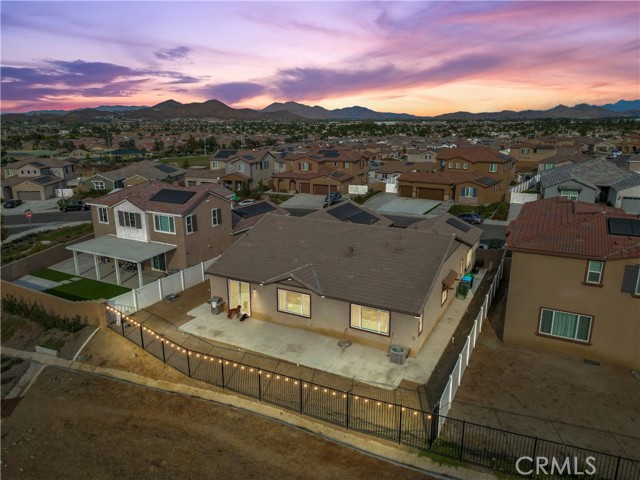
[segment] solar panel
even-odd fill
[[[450,218],[445,222],[464,232],[468,232],[470,230],[470,226],[467,224],[461,221],[454,218]]]
[[[215,156],[214,158],[218,158],[225,159],[233,155],[238,151],[236,150],[220,150]]]
[[[355,215],[363,211],[361,209],[350,203],[346,203],[327,210],[327,212],[342,221],[346,220]]]
[[[168,189],[162,189],[149,199],[152,201],[162,202],[164,203],[183,204],[187,202],[196,192],[189,191]]]
[[[42,163],[37,161],[35,161],[30,164],[38,167],[43,167],[46,165]]]
[[[256,157],[250,154],[244,156],[242,157],[248,160],[255,160],[256,158]]]
[[[177,171],[177,169],[168,165],[162,164],[158,165],[156,165],[155,168],[165,173],[172,173]]]
[[[57,179],[56,177],[51,175],[46,175],[48,176],[43,176],[33,179],[34,182],[41,184],[45,184],[49,182],[53,181]]]
[[[346,203],[327,210],[327,212],[342,221],[350,221],[359,224],[373,224],[380,220],[375,216],[356,206],[350,203]]]
[[[640,236],[640,220],[627,218],[609,218],[608,221],[609,233],[613,235],[632,236]]]
[[[270,204],[266,202],[258,202],[253,204],[233,209],[234,213],[244,218],[250,218],[254,216],[262,214],[275,210],[275,207]]]

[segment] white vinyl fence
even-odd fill
[[[196,265],[161,278],[156,281],[116,297],[109,300],[108,304],[117,309],[128,314],[131,314],[156,303],[160,301],[166,296],[172,294],[176,294],[186,289],[194,286],[206,280],[205,270],[220,257],[216,257]]]
[[[510,203],[518,204],[522,204],[535,201],[537,200],[539,195],[534,193],[516,193],[512,192],[510,195]]]
[[[349,185],[349,194],[354,195],[365,195],[368,191],[368,186],[366,185]]]
[[[540,179],[540,175],[539,173],[535,176],[526,181],[517,185],[510,187],[510,192],[515,193],[520,193],[525,191],[529,189],[533,186],[539,183]]]
[[[453,369],[439,402],[439,420],[438,431],[440,431],[445,421],[456,393],[461,382],[464,371],[468,365],[471,354],[475,346],[485,319],[487,318],[487,314],[503,275],[504,265],[504,256],[503,256],[489,290],[485,298],[478,315],[468,336],[464,346]]]
[[[57,198],[69,198],[73,196],[74,194],[74,190],[72,189],[67,189],[69,188],[62,189],[56,188],[55,190],[55,194]]]

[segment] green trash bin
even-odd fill
[[[458,286],[457,293],[457,297],[460,298],[466,298],[467,295],[469,290],[469,284],[464,282],[460,282]]]

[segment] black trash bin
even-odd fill
[[[224,310],[224,302],[222,298],[217,296],[216,296],[209,298],[208,302],[211,306],[211,310],[212,314],[217,315],[223,312]]]

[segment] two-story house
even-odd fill
[[[2,195],[4,199],[44,200],[55,197],[55,188],[65,188],[67,180],[71,180],[77,176],[74,163],[67,160],[55,158],[29,158],[6,165],[2,168],[4,176],[2,183]]]
[[[369,159],[367,154],[344,149],[317,147],[310,151],[300,154],[294,154],[286,157],[287,171],[279,173],[273,175],[274,190],[281,192],[288,192],[309,193],[319,195],[325,195],[330,192],[348,193],[350,185],[364,185],[368,184]]]
[[[557,154],[557,146],[529,143],[520,143],[509,146],[509,156],[516,160],[519,170],[525,172],[529,172],[537,169],[539,164],[543,161]]]
[[[120,284],[120,269],[127,264],[137,269],[142,287],[142,270],[147,268],[164,272],[189,267],[221,254],[233,244],[232,231],[232,202],[226,197],[232,193],[221,185],[210,184],[193,187],[181,187],[159,182],[147,182],[123,189],[91,200],[93,224],[96,238],[67,247],[74,253],[75,260],[79,254],[92,255],[97,268],[99,262],[108,262],[114,265],[117,283]]]
[[[487,147],[477,146],[466,146],[457,148],[441,149],[438,153],[437,158],[440,163],[442,171],[447,173],[466,172],[474,172],[479,173],[486,177],[492,178],[500,183],[499,188],[507,190],[510,183],[515,177],[515,169],[516,159],[508,155],[491,149]]]
[[[640,368],[640,216],[628,214],[618,209],[555,197],[524,204],[518,218],[509,225],[506,247],[512,251],[512,257],[504,334],[504,342],[581,357],[585,359],[622,365],[636,370]]]
[[[260,184],[269,185],[276,166],[276,160],[273,154],[267,150],[232,150],[224,149],[216,151],[210,161],[210,169],[213,171],[224,170],[225,173],[220,178],[221,183],[228,188],[235,191],[240,190],[243,186],[249,189],[254,189]]]

